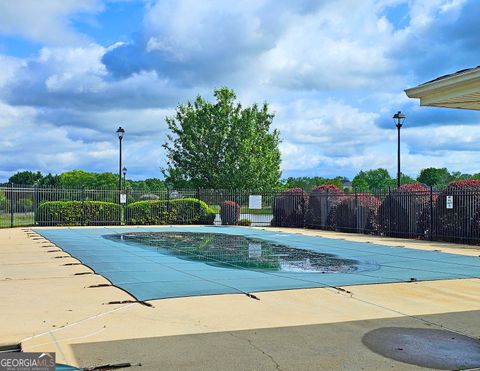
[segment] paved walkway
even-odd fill
[[[91,272],[86,266],[78,265],[78,261],[28,229],[0,230],[0,320],[2,324],[0,344],[21,343],[24,351],[56,351],[58,361],[84,367],[119,362],[143,363],[142,370],[169,369],[279,369],[284,370],[317,369],[382,369],[411,370],[416,366],[379,355],[364,345],[361,339],[371,330],[383,327],[405,327],[447,329],[476,338],[480,337],[480,320],[479,279],[467,279],[355,286],[349,286],[347,291],[327,288],[264,292],[255,295],[261,300],[255,300],[244,295],[224,295],[169,299],[150,301],[151,307],[136,303],[108,304],[132,299],[127,293],[109,285],[104,278]],[[480,249],[446,244],[420,244],[415,241],[401,240],[403,246],[436,250],[480,256]],[[372,238],[368,236],[331,234],[333,238]],[[315,233],[297,229],[298,233]],[[399,242],[382,240],[382,244]]]

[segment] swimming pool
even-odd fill
[[[480,258],[430,251],[417,250],[373,244],[238,227],[187,227],[103,228],[39,229],[35,231],[46,238],[119,287],[127,291],[138,300],[144,300],[189,296],[236,293],[251,293],[263,291],[413,281],[479,277],[480,273]],[[232,241],[238,244],[238,251],[233,248]],[[200,246],[210,239],[213,243]]]

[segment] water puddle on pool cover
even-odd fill
[[[263,240],[234,235],[205,233],[175,232],[134,232],[104,236],[115,241],[131,244],[139,244],[145,247],[154,248],[161,254],[171,255],[184,260],[203,262],[210,265],[227,268],[263,270],[271,271],[292,272],[350,273],[358,270],[360,262],[350,259],[343,259],[333,254],[321,253],[310,250],[295,248]]]

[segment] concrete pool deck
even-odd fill
[[[180,298],[149,301],[153,308],[137,303],[111,304],[107,303],[133,300],[129,294],[113,286],[108,286],[109,282],[83,265],[73,265],[79,262],[29,229],[6,229],[0,231],[0,318],[2,325],[0,345],[21,343],[24,351],[56,351],[58,362],[85,367],[120,362],[142,363],[142,369],[312,369],[416,369],[414,365],[393,360],[372,352],[362,342],[362,337],[369,331],[380,327],[393,326],[423,328],[445,328],[476,338],[480,337],[480,278],[385,284],[348,286],[348,292],[332,288],[305,289],[255,293],[260,300],[237,294]],[[378,243],[417,249],[436,250],[471,256],[480,256],[480,248],[476,247],[395,239],[374,239]],[[372,241],[375,237],[296,229],[284,229],[289,233],[299,233],[360,241]]]

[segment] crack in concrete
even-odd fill
[[[228,334],[237,339],[244,341],[246,340],[251,347],[257,351],[261,353],[270,359],[275,366],[276,370],[283,371],[283,370],[278,363],[274,358],[274,357],[269,354],[259,347],[255,345],[251,339],[246,338],[246,339],[235,335],[234,333],[230,332]]]

